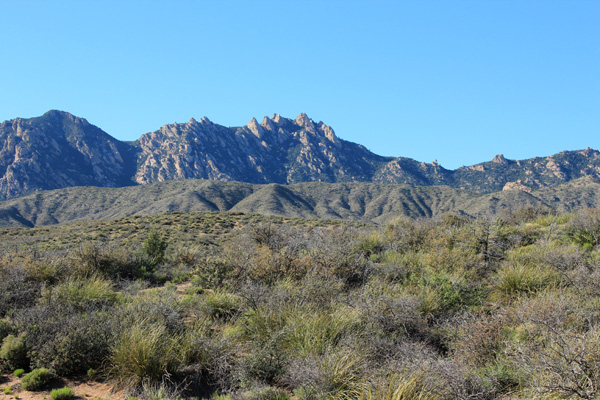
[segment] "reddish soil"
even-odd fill
[[[49,390],[33,392],[22,390],[20,379],[10,375],[3,375],[3,379],[0,377],[0,400],[10,399],[29,400],[51,400],[50,393],[53,388],[69,387],[76,393],[76,399],[84,399],[88,400],[97,399],[123,399],[125,395],[121,392],[112,393],[112,385],[106,383],[90,381],[86,379],[56,379],[48,389]],[[10,387],[10,394],[5,394],[4,389]]]

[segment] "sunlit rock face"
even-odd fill
[[[141,184],[174,179],[200,178],[222,180],[234,180],[255,183],[292,183],[308,181],[323,181],[330,182],[359,180],[368,182],[377,168],[389,159],[375,155],[362,146],[340,140],[335,134],[332,128],[321,122],[316,123],[302,112],[295,120],[284,118],[277,114],[270,118],[264,117],[261,124],[253,117],[245,127],[229,128],[215,124],[204,118],[201,122],[191,121],[186,124],[165,125],[157,131],[143,135],[137,143],[140,149],[138,168],[134,180]]]
[[[320,121],[315,123],[305,112],[292,119],[285,118],[278,114],[258,120],[254,117],[243,127],[226,127],[212,122],[207,118],[165,125],[156,131],[144,134],[135,142],[119,141],[83,119],[61,111],[50,111],[41,117],[26,119],[18,118],[0,123],[0,199],[7,199],[38,191],[84,185],[115,187],[194,178],[213,180],[287,184],[312,181],[402,183],[417,185],[445,185],[481,193],[489,193],[504,190],[530,190],[562,183],[585,176],[600,177],[600,153],[596,150],[566,151],[547,157],[516,161],[499,154],[490,161],[449,171],[435,161],[427,163],[404,157],[382,157],[371,152],[363,146],[339,139],[332,128]]]
[[[115,187],[131,184],[129,166],[126,159],[131,159],[127,145],[113,138],[98,128],[90,124],[84,119],[60,111],[50,111],[41,117],[28,119],[14,119],[0,124],[0,198],[9,198],[35,191],[73,186],[92,185],[96,186]]]

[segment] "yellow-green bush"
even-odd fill
[[[10,369],[27,368],[29,365],[29,360],[24,335],[15,336],[13,335],[7,335],[4,339],[0,348],[0,359],[4,359]]]
[[[23,389],[27,391],[36,391],[42,389],[48,385],[55,377],[53,372],[45,368],[39,368],[33,370],[29,373],[25,375],[25,377],[21,379]]]

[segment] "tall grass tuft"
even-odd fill
[[[53,287],[48,288],[43,291],[40,301],[45,303],[56,302],[63,305],[71,305],[79,309],[86,308],[90,306],[102,306],[110,304],[114,302],[116,298],[116,294],[113,289],[113,285],[111,281],[98,275],[94,274],[86,278],[76,278],[70,277]]]
[[[110,362],[111,367],[110,374],[120,385],[131,387],[138,387],[143,384],[160,382],[170,377],[180,365],[180,359],[181,339],[180,335],[170,334],[163,324],[140,321],[133,324],[129,329],[122,333],[113,347]]]
[[[377,386],[372,385],[360,395],[360,400],[441,400],[444,398],[437,390],[426,383],[423,376],[419,374],[415,374],[411,376],[405,376],[396,374],[392,374],[387,381],[383,385]]]
[[[524,294],[534,294],[545,288],[559,285],[561,281],[561,276],[557,271],[543,265],[506,264],[498,271],[496,282],[492,289],[492,300],[503,301],[508,301]]]
[[[350,334],[358,329],[360,322],[360,316],[359,312],[348,307],[340,308],[331,312],[310,307],[305,308],[297,308],[291,311],[287,318],[285,340],[288,347],[301,356],[306,356],[314,354],[322,355],[329,351],[339,343],[342,338]]]
[[[228,321],[229,320],[239,313],[241,305],[241,299],[240,297],[222,290],[215,290],[204,294],[201,305],[201,308],[208,317],[214,320]]]
[[[362,375],[363,375],[364,361],[360,353],[352,351],[348,349],[343,350],[326,354],[320,364],[319,368],[322,378],[321,384],[324,390],[330,397],[337,398],[342,398],[353,397],[360,392]]]

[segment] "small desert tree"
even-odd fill
[[[142,248],[144,253],[149,259],[153,265],[158,265],[163,261],[165,254],[166,249],[168,245],[167,241],[159,234],[157,230],[152,230],[144,243]]]

